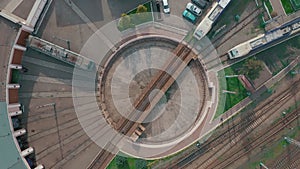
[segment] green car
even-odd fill
[[[187,10],[184,10],[182,14],[182,16],[191,22],[194,23],[196,22],[197,18],[196,16]]]

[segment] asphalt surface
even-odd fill
[[[27,130],[28,144],[35,148],[35,157],[38,163],[43,165],[47,168],[85,168],[91,161],[100,149],[85,133],[78,120],[74,108],[72,97],[72,77],[73,67],[69,65],[50,57],[29,49],[25,54],[22,65],[26,67],[28,71],[20,76],[21,79],[20,83],[22,87],[19,92],[20,103],[24,105],[25,110],[22,116],[22,123]]]

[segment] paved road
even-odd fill
[[[286,14],[284,10],[280,0],[270,0],[271,4],[272,4],[273,10],[277,12],[278,16],[285,16]]]

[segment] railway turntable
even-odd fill
[[[134,30],[128,31],[111,33],[114,29],[114,25],[109,25],[96,33],[90,38],[82,49],[80,54],[94,60],[98,68],[91,79],[96,78],[96,83],[89,86],[81,84],[83,80],[73,76],[73,100],[76,112],[82,127],[92,140],[107,151],[100,152],[90,165],[90,168],[106,166],[114,155],[119,151],[135,157],[150,159],[160,158],[172,154],[193,143],[210,130],[205,124],[209,124],[214,115],[218,96],[216,72],[207,71],[201,59],[201,48],[199,41],[184,40],[188,33],[184,28],[177,28],[158,23],[150,23]],[[88,93],[91,97],[79,97]],[[107,30],[113,37],[108,36]],[[210,46],[206,43],[201,46]],[[206,40],[201,39],[202,43]]]

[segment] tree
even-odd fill
[[[130,16],[126,15],[128,14],[123,13],[121,16],[121,17],[118,24],[119,29],[124,30],[129,28],[133,26],[133,23],[132,25]]]
[[[272,11],[272,13],[270,14],[272,18],[276,17],[278,15],[276,11]]]
[[[147,7],[144,6],[144,5],[140,5],[137,7],[136,16],[136,20],[137,18],[136,23],[138,24],[142,23],[146,21],[149,14],[148,12],[147,14]]]
[[[146,7],[143,5],[139,5],[137,8],[137,9],[136,13],[140,13],[147,12],[147,7]]]
[[[116,158],[116,164],[118,167],[122,167],[126,165],[127,161],[127,158],[126,157],[117,155]]]
[[[135,162],[135,168],[140,169],[147,169],[147,161],[143,159],[136,159]]]
[[[245,62],[242,67],[239,71],[239,74],[242,74],[248,77],[252,80],[254,80],[258,78],[260,74],[260,72],[263,68],[263,64],[262,61],[258,60],[253,58],[254,59],[250,59]]]

